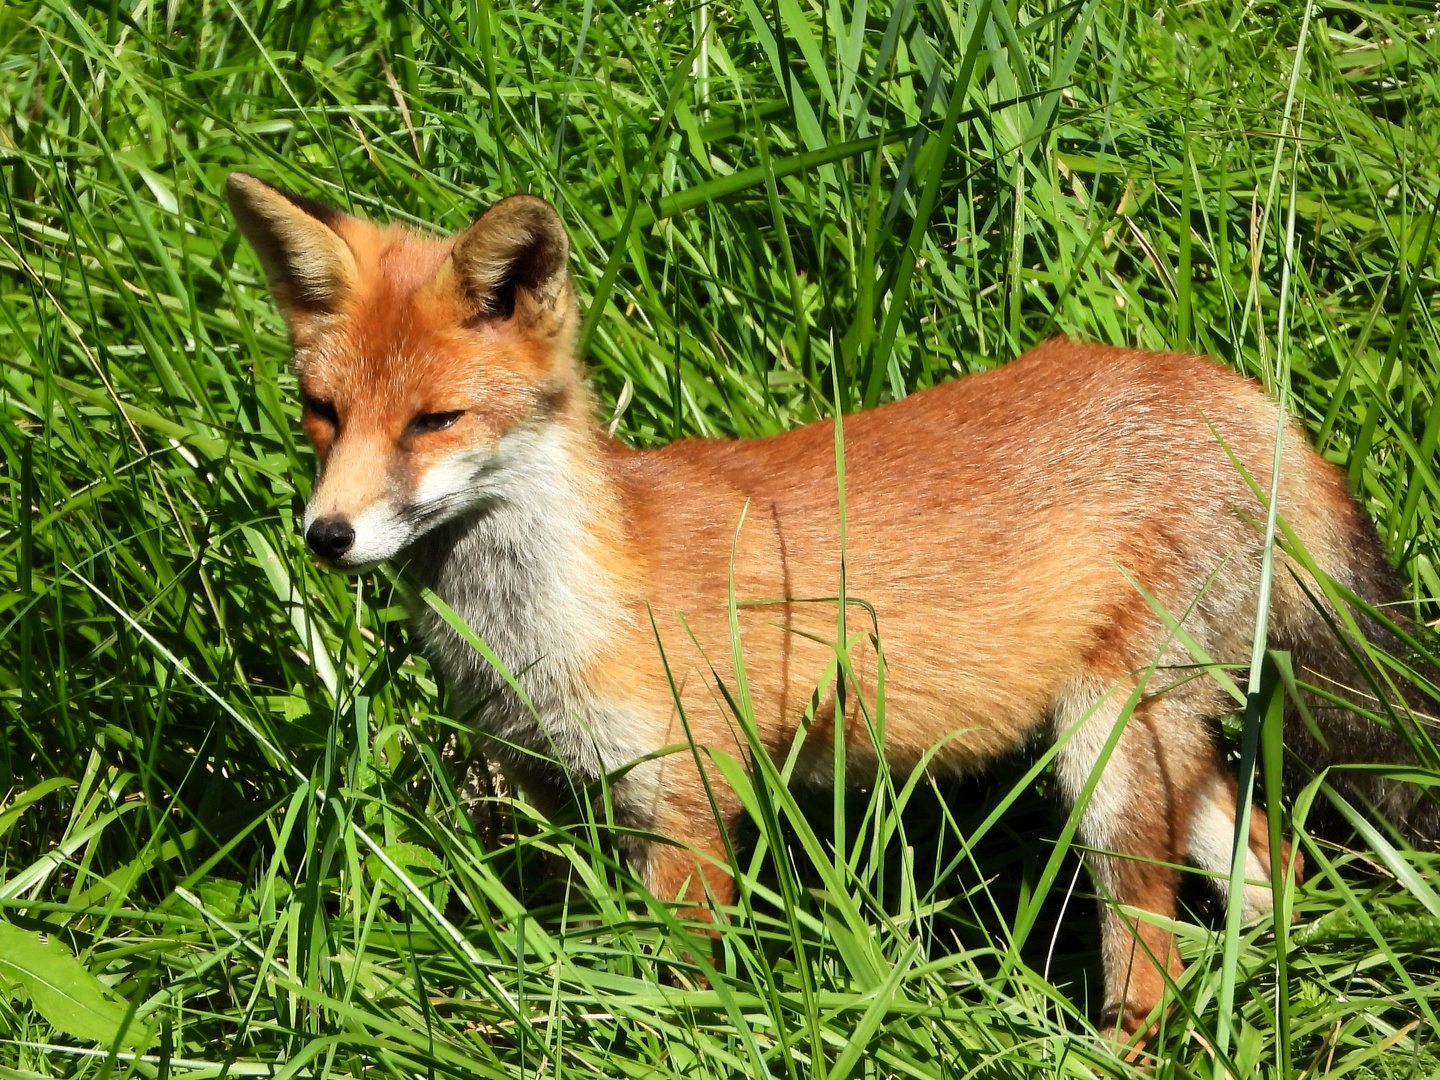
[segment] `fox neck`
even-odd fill
[[[586,420],[553,420],[506,435],[496,468],[483,479],[490,497],[482,507],[425,535],[410,548],[408,568],[464,620],[523,687],[535,709],[526,705],[502,674],[434,611],[417,604],[416,624],[431,656],[449,684],[460,714],[469,714],[503,746],[507,742],[556,760],[567,770],[592,778],[638,756],[627,747],[609,747],[596,733],[616,726],[607,722],[614,706],[596,698],[590,674],[606,645],[629,619],[620,557],[625,544],[617,494],[608,474],[601,433]]]

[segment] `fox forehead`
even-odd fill
[[[329,225],[346,243],[354,257],[359,277],[359,290],[401,297],[412,294],[432,281],[454,246],[454,236],[430,236],[400,225],[377,225],[366,220],[345,215]]]
[[[449,253],[454,240],[426,237],[401,227],[380,228],[359,219],[345,217],[332,224],[355,257],[355,276],[343,307],[295,340],[295,365],[303,383],[318,383],[335,393],[355,389],[356,375],[367,375],[387,383],[394,367],[402,371],[433,354],[446,352],[444,339],[447,325],[454,322],[453,300],[429,287]]]
[[[295,341],[294,365],[302,390],[315,397],[330,400],[389,404],[398,411],[464,404],[477,407],[528,394],[548,360],[548,351],[527,335],[490,321],[465,326],[464,313],[453,290],[433,287],[453,247],[454,238],[430,238],[401,227],[380,228],[358,219],[346,218],[336,227],[357,258],[357,278],[343,309]]]

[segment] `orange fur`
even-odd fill
[[[416,625],[462,699],[495,696],[481,723],[511,746],[500,750],[508,768],[543,799],[566,771],[586,779],[691,735],[699,748],[743,756],[747,749],[717,683],[734,686],[727,594],[732,571],[756,729],[772,755],[787,752],[834,651],[837,603],[840,584],[840,526],[832,423],[750,441],[695,440],[637,452],[603,434],[573,349],[577,315],[558,217],[536,199],[506,200],[459,238],[431,239],[301,204],[249,177],[235,176],[231,197],[291,324],[307,425],[323,466],[307,520],[313,541],[344,569],[394,557],[458,609],[525,683],[543,715],[534,718],[440,622],[421,610]],[[904,771],[944,739],[935,769],[974,770],[1041,735],[1068,736],[1056,772],[1067,799],[1079,794],[1131,691],[1142,693],[1082,820],[1081,840],[1121,857],[1092,856],[1096,880],[1114,901],[1172,917],[1177,873],[1155,863],[1227,860],[1235,790],[1214,746],[1213,722],[1233,706],[1214,682],[1176,669],[1192,663],[1130,578],[1176,615],[1219,663],[1248,661],[1259,577],[1264,510],[1224,448],[1268,491],[1279,413],[1257,386],[1205,358],[1050,341],[1009,364],[844,419],[848,595],[871,606],[848,609],[860,687],[847,689],[847,765],[855,781],[875,773],[875,750],[857,709],[857,691],[874,700],[877,632],[886,660],[885,758]],[[632,769],[614,790],[624,824],[670,837],[676,845],[636,844],[631,854],[657,896],[729,903],[734,887],[723,866],[723,836],[740,818],[739,802],[712,768],[718,820],[688,752]],[[1329,574],[1351,581],[1363,522],[1339,475],[1286,423],[1279,508]],[[1168,932],[1107,912],[1104,922],[1108,1023],[1136,1032],[1180,966]],[[836,687],[823,695],[796,770],[802,782],[830,782]],[[1283,556],[1274,576],[1272,623],[1279,633],[1309,634],[1313,612]],[[304,260],[321,219],[348,251]],[[338,280],[318,285],[286,274],[328,265]],[[1269,868],[1262,813],[1250,852]],[[558,759],[548,765],[515,744]]]

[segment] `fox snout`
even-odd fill
[[[305,538],[308,546],[315,555],[327,561],[333,562],[341,558],[353,547],[356,536],[355,530],[348,520],[340,517],[332,516],[317,519],[309,525],[305,532]]]
[[[437,507],[426,504],[416,486],[452,448],[430,445],[427,439],[420,448],[390,437],[384,415],[360,407],[353,393],[335,393],[340,407],[314,401],[314,394],[307,394],[305,421],[320,460],[320,474],[306,508],[301,529],[308,549],[333,569],[358,573],[394,557],[414,539],[422,525],[435,519]]]
[[[395,506],[387,499],[378,500],[357,510],[340,509],[330,500],[322,499],[324,483],[307,508],[302,528],[307,548],[332,569],[354,573],[370,569],[382,562],[395,558],[423,531],[414,527],[418,515]]]
[[[424,530],[415,526],[420,516],[384,502],[368,506],[356,513],[320,509],[315,499],[307,509],[303,527],[304,539],[310,551],[333,569],[353,573],[365,571],[397,556]]]

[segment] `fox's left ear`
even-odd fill
[[[259,258],[276,301],[293,328],[308,316],[336,313],[357,282],[357,266],[353,253],[336,228],[348,218],[344,213],[318,202],[285,192],[245,173],[233,172],[227,178],[227,197],[240,229]]]
[[[455,240],[449,269],[463,304],[473,318],[509,318],[517,315],[532,320],[554,315],[567,316],[574,303],[568,272],[569,243],[565,228],[554,208],[542,198],[518,194],[496,204]]]

